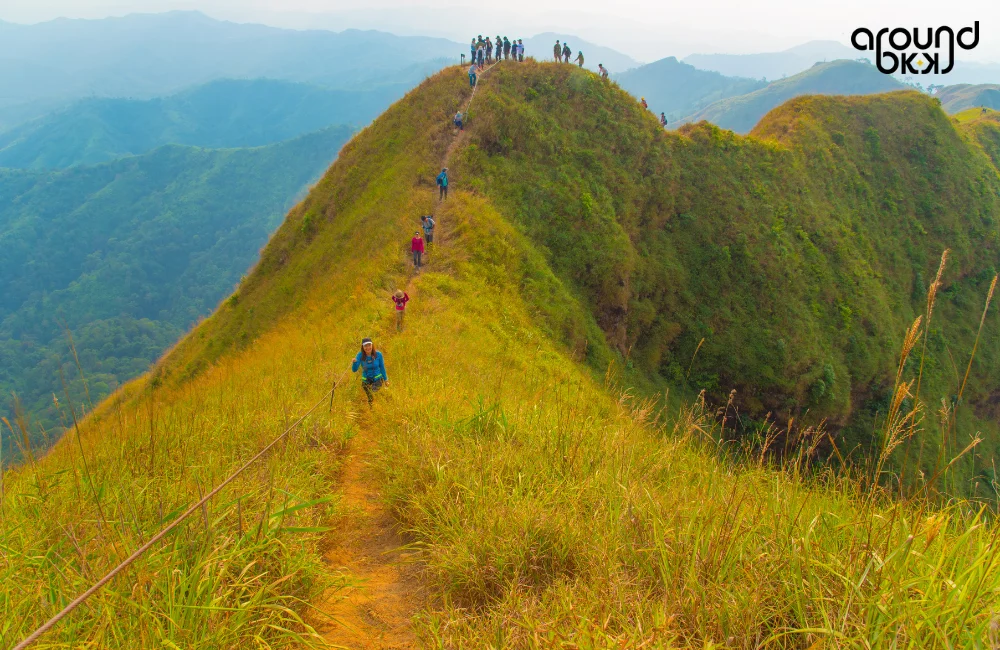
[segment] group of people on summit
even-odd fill
[[[485,66],[496,61],[512,59],[518,61],[524,61],[524,47],[522,39],[509,40],[506,36],[502,37],[498,35],[494,42],[488,36],[484,39],[481,34],[471,40],[470,49],[470,61],[480,70]]]
[[[569,64],[572,54],[572,50],[567,43],[562,43],[557,39],[553,49],[554,58],[557,63],[561,61]],[[578,51],[577,57],[573,61],[578,63],[580,68],[584,66],[584,56],[582,51]],[[599,63],[599,68],[603,70],[603,65]]]

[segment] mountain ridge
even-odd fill
[[[370,514],[351,507],[365,493],[355,480],[360,454],[391,518],[374,531],[407,530],[422,589],[409,632],[451,647],[535,647],[537,631],[587,647],[735,645],[898,642],[928,648],[943,638],[967,646],[988,638],[994,618],[996,524],[912,471],[895,483],[905,453],[929,477],[938,433],[929,421],[893,447],[893,427],[919,417],[919,404],[878,421],[882,393],[855,409],[870,376],[889,383],[887,405],[901,405],[919,369],[898,352],[919,313],[944,242],[953,249],[929,332],[922,400],[935,405],[952,390],[947,349],[969,350],[1000,248],[996,235],[1000,177],[982,150],[929,98],[914,92],[858,97],[800,97],[770,113],[750,138],[701,123],[668,133],[625,92],[584,70],[530,62],[500,65],[483,76],[462,135],[449,122],[472,94],[464,70],[449,67],[411,92],[346,144],[337,162],[290,213],[237,290],[145,376],[121,388],[43,460],[7,474],[6,546],[14,557],[0,586],[13,634],[21,634],[89,582],[82,561],[97,575],[116,562],[103,535],[128,550],[306,414],[292,436],[135,569],[144,587],[102,590],[54,636],[101,645],[129,637],[149,646],[280,644],[343,638],[339,614],[357,607],[369,617],[348,646],[374,642],[401,613],[364,584],[344,533],[371,524]],[[875,435],[873,462],[840,475],[820,457],[820,445],[844,436],[821,422],[869,412],[855,435]],[[384,353],[388,381],[370,407],[360,387],[343,381],[365,335]],[[996,318],[990,318],[964,402],[977,403],[994,384]],[[406,247],[422,213],[440,221],[425,269],[414,271]],[[762,415],[773,398],[802,402],[794,420],[775,425]],[[398,332],[388,295],[401,287],[411,295],[403,330]],[[977,452],[960,460],[962,486],[987,467]],[[449,198],[439,204],[434,180],[444,160],[452,173]],[[26,581],[60,596],[41,605]],[[130,513],[101,524],[99,510]],[[104,617],[129,606],[146,615]],[[902,583],[922,598],[894,597]],[[100,485],[99,501],[77,486]],[[27,563],[38,556],[52,559],[41,570]],[[964,437],[968,410],[958,405]],[[895,499],[911,486],[914,501]]]

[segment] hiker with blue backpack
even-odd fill
[[[424,234],[425,243],[429,246],[433,241],[433,237],[435,225],[436,225],[432,215],[428,215],[426,216],[421,216],[421,223]]]
[[[362,341],[361,351],[357,355],[352,364],[352,372],[356,372],[361,368],[362,387],[367,397],[370,408],[373,402],[373,394],[379,390],[384,385],[388,385],[383,356],[379,351],[375,350],[372,340],[366,337]]]
[[[447,198],[448,188],[448,183],[447,168],[445,167],[437,177],[436,182],[439,187],[439,200],[443,200]]]

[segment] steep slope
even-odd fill
[[[820,63],[805,71],[788,78],[772,82],[765,87],[745,95],[720,100],[683,119],[683,123],[705,120],[724,128],[741,133],[748,133],[767,112],[794,97],[811,94],[861,95],[892,91],[904,88],[902,84],[889,75],[882,74],[872,65],[855,61],[839,60],[827,63]]]
[[[943,109],[951,115],[973,107],[984,107],[1000,111],[1000,84],[983,84],[979,85],[963,84],[957,84],[941,88],[935,95],[941,102]]]
[[[642,66],[615,76],[615,82],[638,98],[645,97],[654,115],[664,112],[670,121],[685,117],[718,100],[755,91],[765,86],[766,82],[743,78],[726,77],[718,73],[698,69],[691,65],[679,62],[673,56]]]
[[[7,473],[0,601],[8,635],[21,635],[205,489],[306,413],[302,426],[192,521],[52,633],[50,642],[115,647],[288,645],[317,636],[352,647],[379,647],[390,598],[375,598],[362,629],[343,626],[345,608],[383,590],[364,586],[346,518],[371,519],[357,495],[374,497],[398,523],[424,588],[408,637],[431,647],[808,647],[820,644],[932,647],[940,640],[970,648],[990,634],[1000,573],[994,563],[996,526],[958,505],[943,510],[925,502],[897,504],[878,488],[881,464],[852,478],[814,471],[817,430],[811,429],[785,469],[768,464],[766,427],[746,443],[745,464],[725,455],[733,410],[720,422],[698,401],[668,416],[634,392],[658,383],[657,368],[673,355],[690,364],[690,348],[676,354],[669,341],[724,338],[707,365],[699,352],[692,375],[696,390],[710,367],[749,380],[748,353],[772,361],[780,327],[793,369],[819,344],[837,352],[830,316],[845,320],[833,291],[858,295],[856,339],[880,360],[898,346],[909,315],[913,268],[934,268],[933,258],[910,260],[949,239],[964,282],[997,254],[979,212],[997,213],[997,172],[928,98],[912,93],[882,97],[801,99],[770,116],[758,137],[742,138],[704,124],[668,134],[624,92],[577,68],[529,62],[490,70],[477,92],[467,133],[457,137],[448,120],[470,97],[464,71],[452,67],[421,85],[353,139],[303,203],[292,210],[236,293],[180,343],[149,375],[127,386],[88,417],[77,440],[63,441],[41,462]],[[329,395],[367,334],[385,355],[389,382],[369,410],[358,387],[345,384]],[[418,216],[433,210],[440,227],[427,269],[413,274],[405,248]],[[979,307],[956,304],[959,287],[932,322],[958,324],[958,350]],[[396,333],[387,293],[400,286],[412,295],[405,331]],[[930,215],[910,212],[926,181],[944,185]],[[438,205],[433,177],[443,164],[452,170],[452,195]],[[827,412],[841,403],[848,379],[839,367]],[[904,303],[879,306],[906,275]],[[372,491],[358,490],[358,468],[368,464]],[[993,342],[975,381],[996,366]]]
[[[173,146],[107,164],[58,172],[0,171],[0,325],[0,389],[4,395],[0,415],[13,419],[12,391],[45,428],[56,429],[61,419],[51,395],[62,393],[59,369],[72,379],[76,372],[63,327],[71,329],[80,353],[80,362],[89,379],[89,399],[100,400],[125,381],[141,373],[197,319],[210,313],[249,267],[286,210],[334,158],[339,147],[352,136],[352,129],[338,127],[263,148],[212,151]],[[86,401],[81,381],[72,382],[72,396],[80,404]],[[11,458],[11,439],[4,431],[5,457]],[[34,430],[36,444],[42,443],[41,431]]]
[[[168,143],[214,148],[253,147],[276,143],[337,124],[359,126],[366,124],[405,92],[407,87],[391,86],[372,91],[336,91],[306,84],[261,79],[257,80],[220,80],[168,97],[144,101],[121,99],[91,99],[82,101],[66,109],[0,134],[0,168],[51,169],[106,162],[125,155],[139,155]]]

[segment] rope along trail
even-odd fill
[[[312,407],[297,420],[215,488],[145,543],[93,585],[13,648],[12,650],[23,650],[31,645],[121,572],[141,557],[147,551],[257,461],[290,433],[309,415],[325,402],[328,396],[332,399],[333,394],[344,377],[346,372]]]

